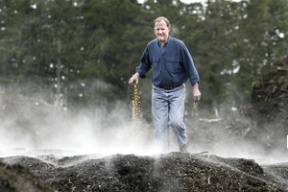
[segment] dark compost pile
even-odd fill
[[[203,191],[207,192],[226,191],[284,191],[288,189],[288,164],[267,165],[261,166],[253,160],[245,159],[223,158],[206,153],[200,154],[189,154],[175,152],[169,154],[156,157],[129,155],[115,155],[102,158],[94,158],[87,156],[81,156],[65,157],[59,159],[49,155],[36,158],[21,156],[6,157],[1,159],[0,170],[0,192],[11,191],[11,192],[26,191],[80,191],[101,191],[105,192],[110,191],[132,192],[139,191],[160,192]]]
[[[283,149],[287,152],[287,145],[288,125],[288,62],[283,61],[279,61],[272,66],[266,70],[262,76],[255,84],[252,90],[251,97],[251,106],[246,109],[247,115],[251,117],[255,120],[257,124],[255,129],[248,134],[249,138],[257,141],[262,140],[259,138],[265,138],[261,144],[267,148],[272,150],[276,147]]]

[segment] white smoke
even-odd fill
[[[11,154],[14,150],[24,152],[37,150],[41,151],[49,149],[54,150],[60,150],[68,152],[74,155],[81,154],[99,154],[100,156],[119,153],[123,154],[127,154],[131,153],[135,154],[148,155],[155,153],[155,148],[153,144],[154,133],[152,128],[145,122],[140,120],[137,122],[131,120],[130,115],[131,111],[128,104],[117,102],[113,109],[108,111],[104,106],[97,106],[93,109],[80,111],[76,114],[51,106],[48,107],[39,105],[35,105],[32,103],[24,105],[16,104],[9,104],[10,106],[2,110],[3,115],[6,111],[5,119],[1,118],[0,133],[0,154],[5,155],[5,152]],[[17,105],[14,112],[10,110]],[[7,113],[14,115],[14,117],[8,116]],[[7,105],[1,102],[2,106]]]
[[[99,105],[89,109],[79,109],[78,113],[63,110],[59,108],[31,99],[27,99],[20,97],[5,99],[0,100],[1,113],[0,120],[0,156],[19,155],[41,155],[38,153],[53,153],[60,156],[71,155],[93,155],[100,157],[116,154],[154,155],[159,153],[154,140],[153,124],[144,120],[134,121],[131,120],[131,110],[129,104],[121,102],[115,102],[113,109],[109,109],[104,105]],[[271,152],[268,156],[263,146],[250,142],[236,141],[231,143],[231,140],[225,129],[217,129],[212,123],[207,131],[200,126],[192,122],[193,129],[188,125],[187,127],[189,136],[197,134],[200,130],[204,132],[201,136],[208,138],[213,137],[222,142],[214,142],[218,145],[210,146],[203,146],[192,139],[188,149],[190,153],[206,152],[224,157],[232,157],[254,159],[259,162],[264,163],[280,162],[287,161],[287,156],[276,151]],[[171,147],[172,151],[179,151],[172,132],[171,135],[172,142]],[[201,117],[194,117],[196,119]]]

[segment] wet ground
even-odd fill
[[[13,155],[4,157],[0,159],[0,192],[18,192],[23,191],[36,192],[69,192],[73,191],[78,192],[111,192],[170,192],[203,191],[208,192],[259,191],[288,191],[288,163],[281,163],[265,165],[261,165],[250,159],[224,158],[207,153],[200,153],[196,154],[172,152],[168,154],[155,156],[139,156],[131,154],[121,155],[120,154],[102,157],[95,155],[84,155],[56,157],[54,152],[49,155],[46,150],[45,154],[37,156]]]

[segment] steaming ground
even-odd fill
[[[271,154],[267,157],[267,152],[260,146],[256,147],[251,143],[232,140],[226,135],[223,122],[217,123],[207,123],[194,119],[191,126],[188,122],[190,142],[189,153],[185,154],[176,152],[178,148],[172,136],[172,152],[168,154],[160,154],[155,143],[152,125],[144,121],[131,121],[129,106],[119,102],[110,109],[99,106],[92,110],[80,110],[76,113],[71,113],[47,104],[23,98],[12,99],[10,98],[2,102],[0,133],[0,191],[18,192],[23,191],[36,192],[69,191],[109,191],[132,192],[136,191],[155,192],[208,191],[285,191],[288,187],[287,163],[280,163],[286,154]]]
[[[46,103],[37,96],[26,98],[20,95],[10,95],[0,90],[0,191],[18,192],[23,191],[35,192],[76,191],[115,191],[128,192],[143,191],[147,192],[226,191],[287,191],[288,187],[287,110],[288,102],[287,87],[287,70],[283,63],[278,63],[275,69],[271,69],[255,86],[252,92],[251,106],[246,106],[238,113],[231,111],[222,112],[216,119],[201,119],[196,116],[187,118],[188,135],[190,140],[189,153],[177,153],[178,148],[172,136],[172,152],[167,154],[159,154],[154,139],[153,126],[145,121],[131,122],[129,106],[119,102],[113,105],[107,102],[102,104],[96,104],[89,109],[73,111],[65,110]],[[281,87],[281,89],[270,89],[271,84],[275,87]]]
[[[6,156],[19,153],[24,154],[35,154],[35,151],[46,153],[50,150],[57,151],[58,156],[62,152],[63,156],[68,155],[96,154],[100,157],[115,154],[158,155],[158,150],[154,140],[153,124],[143,121],[136,122],[131,120],[131,111],[127,104],[119,102],[111,104],[107,103],[99,104],[88,109],[82,109],[72,112],[51,105],[38,98],[43,98],[41,94],[32,98],[27,98],[20,95],[14,95],[2,94],[0,101],[0,156]],[[225,120],[212,123],[208,123],[201,121],[196,117],[187,118],[187,125],[188,135],[190,139],[190,145],[188,149],[190,153],[200,153],[206,151],[210,153],[224,157],[233,157],[253,159],[260,163],[268,163],[287,162],[288,150],[286,144],[283,146],[275,146],[276,150],[266,151],[262,141],[259,145],[255,139],[247,140],[242,139],[243,135],[251,125],[249,123],[239,126],[233,122],[227,126]],[[179,151],[172,132],[171,133],[171,142],[172,151]],[[233,137],[240,134],[239,138]],[[242,121],[241,117],[236,117]]]
[[[94,156],[103,157],[116,154],[156,155],[159,153],[154,138],[153,126],[144,121],[131,121],[129,108],[124,104],[119,102],[114,106],[113,110],[107,110],[107,108],[97,108],[92,112],[83,110],[73,114],[54,107],[37,105],[31,101],[31,102],[18,108],[17,111],[11,110],[15,105],[6,104],[3,111],[8,113],[1,119],[0,140],[0,156],[22,155],[37,156],[41,153],[44,155],[51,152],[60,157],[68,156],[93,154]],[[190,145],[188,149],[189,153],[197,153],[206,152],[224,157],[233,157],[253,159],[260,163],[274,163],[287,161],[287,156],[276,152],[268,156],[263,148],[243,141],[232,144],[228,142],[224,132],[222,133],[219,128],[219,132],[216,136],[218,141],[212,146],[203,146],[203,144],[195,142],[193,136],[190,140]],[[179,151],[171,131],[171,151]],[[188,128],[188,134],[194,136],[194,130]],[[207,130],[206,137],[211,137],[211,131]],[[196,121],[192,126],[199,126]],[[7,114],[14,115],[14,118],[9,117]],[[209,126],[216,126],[213,123]]]
[[[25,191],[38,192],[67,191],[107,191],[132,192],[136,191],[155,192],[164,192],[168,191],[172,192],[205,191],[255,191],[284,192],[288,187],[287,181],[288,177],[287,170],[288,164],[282,164],[261,166],[254,161],[248,159],[222,158],[218,156],[207,154],[174,153],[164,155],[154,156],[125,155],[121,154],[108,156],[101,158],[96,158],[90,155],[67,156],[62,158],[58,158],[53,155],[43,155],[33,158],[26,156],[13,156],[4,158],[0,158],[0,190],[16,192]]]

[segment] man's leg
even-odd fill
[[[184,116],[185,96],[185,87],[184,85],[180,87],[173,90],[169,93],[169,100],[170,104],[169,117],[169,124],[172,128],[177,140],[180,150],[181,150],[185,151],[187,148],[187,144],[188,140],[186,130],[186,126],[184,122]]]
[[[168,110],[167,93],[162,89],[153,86],[152,91],[152,111],[153,121],[155,129],[155,134],[160,152],[165,152],[163,153],[169,152],[170,142],[169,130],[168,123]]]

